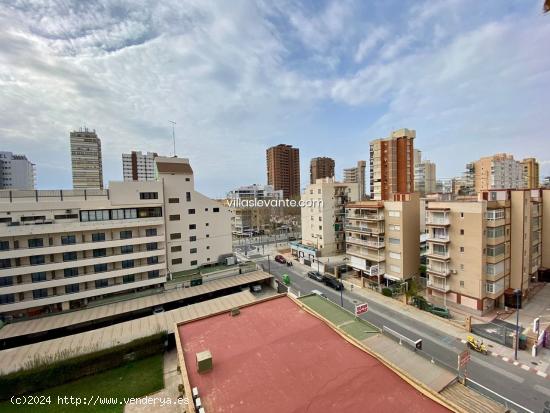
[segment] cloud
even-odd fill
[[[368,35],[358,44],[357,49],[355,53],[354,58],[355,63],[361,63],[374,48],[382,41],[388,37],[389,31],[384,27],[376,27],[370,30]]]

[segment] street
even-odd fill
[[[543,411],[545,401],[550,400],[550,381],[528,371],[523,370],[498,358],[472,352],[472,358],[467,369],[468,377],[485,387],[534,412],[538,413]],[[428,325],[395,311],[390,307],[374,302],[369,302],[369,311],[360,316],[378,327],[386,326],[414,340],[421,338],[423,342],[423,351],[427,357],[433,357],[435,363],[456,371],[457,361],[457,355],[465,349],[465,345],[456,338],[434,329]],[[309,294],[314,289],[319,290],[326,294],[329,299],[339,304],[341,299],[340,292],[330,289],[320,282],[314,281],[301,274],[292,267],[277,263],[271,259],[269,265],[272,274],[280,279],[282,274],[289,274],[291,281],[291,289],[293,293]],[[343,293],[344,307],[353,312],[355,304],[365,302],[364,297],[346,289]],[[268,264],[266,259],[256,261],[267,270]],[[471,386],[480,391],[476,386]]]

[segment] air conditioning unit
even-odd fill
[[[451,269],[451,274],[456,274],[459,272],[455,269]]]

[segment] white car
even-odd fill
[[[315,294],[321,297],[326,299],[327,297],[324,293],[318,290],[311,290],[311,293]]]

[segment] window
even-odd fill
[[[390,265],[390,270],[395,273],[399,273],[400,271],[400,266]]]
[[[400,260],[401,258],[401,254],[399,253],[393,252],[389,252],[389,256],[390,258]]]
[[[464,233],[464,229],[460,229],[460,235],[464,235],[465,231]]]
[[[190,251],[191,254],[197,253],[197,248],[191,248]]]
[[[190,236],[189,239],[190,242],[193,242],[197,240],[197,237],[195,236]]]
[[[170,234],[170,239],[172,240],[181,239],[181,233],[174,233]]]
[[[131,239],[133,234],[131,230],[123,230],[125,231],[120,231],[120,239]]]
[[[181,264],[182,264],[182,259],[180,258],[175,258],[177,259],[172,259],[172,265]]]
[[[178,214],[173,214],[175,215],[170,215],[169,218],[170,221],[179,221],[180,219],[180,215]]]
[[[0,259],[0,268],[11,268],[11,260],[9,259]]]
[[[63,260],[64,262],[68,261],[72,261],[77,260],[77,253],[74,251],[70,252],[66,252],[62,254]],[[96,250],[95,251],[94,249],[94,255]]]
[[[54,219],[58,220],[59,219],[78,219],[78,214],[61,214],[59,215],[54,215]]]
[[[461,246],[460,248],[460,252],[463,253],[464,253],[464,247]]]
[[[160,207],[155,207],[153,208],[139,208],[138,213],[139,217],[141,218],[158,217],[162,217],[162,208]]]
[[[388,240],[389,244],[398,245],[400,244],[400,239],[398,238],[393,238],[392,237],[388,238]]]
[[[143,200],[158,199],[158,192],[140,192],[140,199]]]
[[[504,226],[499,226],[501,227],[497,227],[491,228],[492,227],[487,228],[487,237],[490,238],[497,238],[503,236],[504,236]]]
[[[133,253],[133,245],[124,245],[126,246],[121,246],[121,254],[126,254]]]
[[[206,234],[206,238],[209,238],[209,234]]]
[[[191,194],[190,192],[186,192],[186,200],[187,202],[191,202]]]
[[[205,208],[205,212],[208,212],[209,209],[207,208]]]
[[[460,281],[460,287],[462,287],[463,288],[465,284],[464,285],[464,281]]]
[[[158,270],[150,270],[152,271],[148,271],[148,279],[158,278],[160,275],[160,271]]]
[[[464,212],[460,212],[460,217],[463,218],[464,218]]]
[[[188,178],[187,176],[185,179],[186,182],[189,182],[190,180],[189,176]]]
[[[179,203],[179,198],[169,198],[168,201],[170,203]]]
[[[62,245],[67,245],[76,244],[76,236],[74,235],[68,235],[64,236],[61,236],[61,241]]]
[[[146,235],[147,237],[156,236],[157,234],[157,229],[155,228],[150,228],[146,229]]]
[[[204,226],[207,226],[208,228],[209,224],[208,222],[204,224],[206,225]]]
[[[190,263],[191,266],[193,266],[197,265],[197,260],[192,260]]]
[[[138,210],[134,208],[132,209],[121,209],[111,210],[111,219],[116,220],[130,219],[134,219],[138,217],[137,211]]]
[[[13,277],[11,276],[7,276],[9,277],[0,277],[0,288],[13,285]]]
[[[500,219],[504,219],[505,215],[505,213],[504,209],[499,209],[495,210],[490,210],[486,212],[486,216],[487,220],[492,221],[498,220]]]
[[[500,245],[492,246],[488,246],[487,249],[487,256],[495,257],[505,253],[505,245],[503,244],[498,244]]]
[[[95,281],[95,288],[103,288],[108,287],[108,279],[100,279]]]
[[[134,260],[125,260],[123,261],[122,262],[122,267],[123,269],[132,268],[134,267]]]
[[[36,289],[38,290],[33,290],[33,299],[37,299],[46,298],[48,295],[48,293],[47,289]]]
[[[129,283],[135,282],[135,276],[134,274],[130,274],[128,275],[124,275],[123,278],[123,282],[124,284]]]
[[[93,221],[101,221],[110,220],[110,217],[109,210],[93,210],[91,211],[80,211],[80,219],[82,222]]]
[[[171,252],[178,252],[182,251],[182,247],[180,246],[172,246],[171,248]]]
[[[388,216],[391,217],[400,217],[400,211],[393,210],[389,210],[388,212]]]
[[[195,214],[195,209],[188,209],[188,214]]]
[[[78,293],[79,291],[79,284],[71,284],[65,286],[65,292],[68,294],[74,293]]]
[[[192,230],[196,229],[196,224],[189,224],[189,229]]]
[[[92,236],[92,242],[98,242],[105,241],[105,233],[93,233]]]
[[[36,238],[34,239],[29,239],[28,242],[28,247],[30,248],[34,248],[43,247],[43,239],[41,238]]]
[[[94,267],[94,272],[97,273],[105,272],[109,269],[108,268],[106,263],[101,263],[103,264],[95,264]]]
[[[210,246],[207,246],[206,249],[209,250],[210,248]]]
[[[392,231],[400,231],[400,225],[398,225],[390,224],[389,226],[389,230]]]
[[[158,248],[158,246],[156,242],[152,243],[147,243],[146,246],[146,250],[148,251],[157,250]]]
[[[78,272],[78,268],[68,268],[64,269],[64,277],[68,278],[69,277],[73,277],[78,276],[79,270]]]
[[[219,211],[219,209],[220,208],[217,207],[213,208],[213,212],[216,213],[220,212]]]
[[[157,264],[158,262],[158,256],[154,256],[152,257],[147,257],[147,263],[148,265]]]
[[[98,257],[105,257],[107,254],[106,249],[104,248],[100,249],[94,249],[93,252],[93,257],[97,258]]]
[[[15,303],[15,295],[13,294],[7,294],[3,295],[0,295],[0,305]]]
[[[42,282],[47,280],[46,276],[46,272],[40,272],[36,273],[32,273],[31,275],[31,279],[33,283],[38,282]]]
[[[30,259],[30,264],[33,265],[40,265],[45,263],[45,256],[43,255],[38,255],[36,256],[31,256]]]
[[[0,241],[0,251],[4,251],[9,250],[9,241]]]

